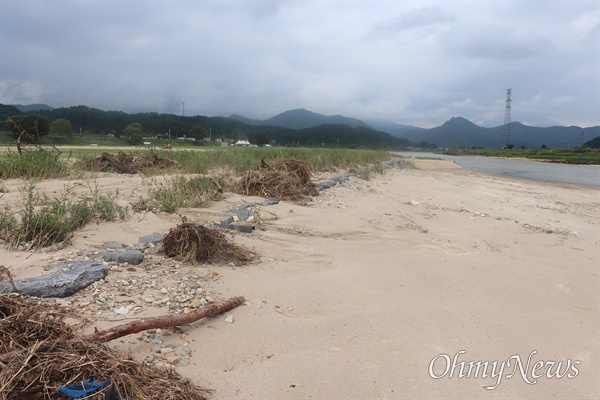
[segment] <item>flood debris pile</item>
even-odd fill
[[[113,172],[129,174],[134,174],[146,171],[152,169],[165,169],[177,166],[177,162],[168,158],[159,156],[158,154],[153,152],[145,155],[137,154],[129,154],[120,152],[114,157],[105,151],[101,156],[91,159],[89,167],[99,172]]]
[[[104,399],[119,400],[133,399],[144,400],[163,399],[204,400],[210,395],[210,390],[196,386],[171,369],[160,369],[134,360],[129,356],[119,353],[100,343],[76,336],[81,325],[74,326],[65,322],[66,312],[55,304],[14,293],[0,295],[0,400],[17,399],[67,399],[76,398],[77,388],[87,390],[83,397],[96,400]]]
[[[259,171],[248,171],[242,178],[239,183],[239,193],[246,195],[259,196],[267,198],[277,198],[285,200],[300,200],[304,199],[308,196],[316,196],[318,193],[316,186],[311,180],[311,172],[309,164],[300,160],[285,158],[280,158],[275,160],[270,164],[263,160],[261,162],[261,167]]]
[[[162,242],[162,251],[167,257],[171,257],[181,261],[193,263],[233,263],[236,265],[241,265],[249,263],[257,258],[256,253],[240,245],[230,242],[226,235],[218,229],[211,229],[204,226],[192,223],[182,223],[175,228],[171,229]]]

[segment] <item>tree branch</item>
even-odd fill
[[[82,341],[107,342],[125,336],[151,329],[156,329],[186,325],[197,321],[203,318],[211,317],[230,310],[243,304],[245,300],[244,297],[234,297],[227,300],[209,305],[192,311],[186,314],[174,315],[166,315],[137,320],[124,324],[113,327],[109,329],[78,337],[68,340],[67,343],[74,343]],[[19,351],[13,351],[0,354],[0,363],[8,363]]]

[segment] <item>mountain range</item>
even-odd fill
[[[326,124],[344,124],[354,127],[358,126],[375,129],[399,138],[407,139],[414,143],[425,142],[432,143],[440,147],[448,147],[463,146],[500,147],[504,144],[505,129],[503,125],[491,128],[481,127],[462,117],[453,117],[440,126],[427,129],[409,125],[403,125],[384,120],[359,120],[338,115],[332,116],[326,116],[303,109],[296,109],[287,111],[265,120],[249,119],[236,114],[230,116],[229,118],[257,126],[265,125],[270,126],[278,126],[293,129],[304,129]],[[511,122],[510,127],[510,133],[511,143],[516,147],[535,148],[545,145],[549,147],[579,147],[583,142],[600,135],[600,126],[582,128],[577,126],[564,127],[560,126],[546,127],[538,127],[530,126],[517,122]]]
[[[449,147],[462,146],[501,147],[504,143],[505,132],[503,125],[490,128],[481,127],[462,117],[453,117],[439,126],[432,128],[422,128],[414,126],[398,124],[390,121],[373,119],[363,120],[338,115],[328,116],[302,109],[292,109],[265,120],[250,119],[235,113],[227,118],[217,117],[179,117],[168,114],[163,115],[175,118],[187,118],[212,120],[213,125],[218,119],[222,125],[235,127],[225,121],[229,121],[233,124],[242,124],[250,127],[270,127],[271,132],[274,127],[285,128],[288,133],[297,131],[298,142],[304,135],[309,140],[322,140],[315,129],[322,127],[322,131],[334,136],[336,131],[332,126],[346,126],[352,128],[353,135],[373,135],[377,133],[378,141],[385,140],[385,135],[407,140],[416,145],[423,142],[432,143],[440,147]],[[600,126],[586,127],[571,126],[535,127],[512,121],[510,125],[511,143],[517,148],[537,148],[543,145],[550,147],[576,147],[600,135]],[[29,105],[12,105],[21,112],[30,112],[34,111],[49,112],[57,110],[45,104],[33,104]],[[123,117],[127,115],[118,111]],[[317,135],[312,139],[312,135]]]

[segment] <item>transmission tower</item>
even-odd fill
[[[507,147],[511,142],[511,89],[507,89],[506,96],[507,96],[506,101],[505,113],[504,126],[504,146]]]

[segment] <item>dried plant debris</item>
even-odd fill
[[[249,263],[257,258],[257,254],[242,246],[230,242],[225,234],[217,229],[210,229],[201,225],[190,223],[183,223],[170,230],[163,240],[162,245],[162,250],[166,256],[175,258],[182,261],[193,263],[199,262],[210,263],[228,263],[232,262],[236,265],[241,265]]]
[[[150,153],[145,155],[135,154],[128,154],[121,152],[115,157],[106,152],[98,157],[90,160],[90,167],[100,172],[116,172],[120,173],[133,174],[153,169],[164,169],[177,166],[178,162],[165,157],[161,157],[156,153]]]
[[[279,158],[269,164],[263,160],[261,162],[261,169],[258,171],[248,171],[242,178],[239,183],[239,192],[245,195],[260,196],[268,198],[278,198],[286,200],[300,200],[304,199],[308,196],[316,196],[318,193],[316,185],[311,180],[311,171],[308,163],[298,160],[286,158]]]
[[[210,394],[210,390],[196,386],[169,368],[157,368],[134,360],[129,356],[121,354],[102,344],[77,339],[76,333],[82,326],[73,327],[63,320],[68,315],[54,304],[15,294],[0,294],[0,366],[0,400],[19,399],[69,399],[64,388],[83,383],[89,388],[92,383],[96,383],[96,391],[86,395],[85,399],[151,400],[155,399],[186,400],[205,400]]]

